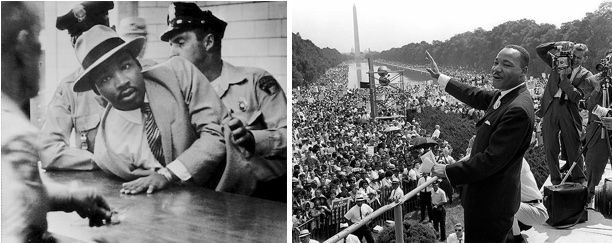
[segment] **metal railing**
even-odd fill
[[[355,231],[363,226],[375,218],[390,210],[390,209],[394,209],[396,243],[403,243],[403,227],[402,210],[401,205],[408,200],[416,195],[420,191],[431,184],[439,178],[434,176],[423,184],[417,187],[406,194],[398,201],[383,206],[367,216],[357,223],[354,224],[345,229],[323,242],[324,243],[334,243],[346,237],[351,233]]]
[[[311,238],[316,239],[326,239],[332,236],[338,232],[340,223],[345,222],[344,216],[347,212],[355,203],[344,206],[334,207],[333,206],[331,214],[327,215],[323,215],[320,217],[307,219],[307,220],[294,227],[295,231],[298,232],[303,229],[308,229],[311,233]],[[378,196],[380,204],[378,205],[370,205],[374,211],[387,204],[392,203],[388,199],[393,190],[392,188],[385,188],[380,190],[379,196]],[[402,212],[410,212],[419,209],[419,201],[415,196],[402,204]],[[384,225],[385,220],[390,220],[395,218],[393,212],[387,211],[371,221],[374,225]],[[401,187],[405,192],[416,188],[417,181],[405,181],[401,183]],[[297,236],[295,236],[294,242],[298,241]]]

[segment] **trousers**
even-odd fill
[[[542,131],[547,165],[550,171],[551,181],[554,186],[558,184],[562,181],[559,165],[559,160],[560,146],[563,146],[567,156],[568,169],[575,160],[577,164],[571,173],[573,182],[582,183],[585,179],[583,172],[583,162],[582,157],[578,153],[580,149],[580,139],[579,134],[582,124],[578,122],[579,118],[574,117],[570,110],[573,104],[568,101],[564,101],[562,105],[559,98],[554,98],[542,120]]]

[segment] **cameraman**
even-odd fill
[[[602,131],[605,127],[600,123],[601,119],[597,114],[603,117],[606,116],[610,116],[610,104],[605,108],[599,107],[599,110],[604,112],[597,112],[598,105],[601,106],[603,94],[602,87],[603,80],[608,76],[608,82],[611,74],[609,69],[606,74],[605,70],[589,78],[588,81],[593,85],[594,89],[590,96],[586,101],[586,107],[589,112],[589,119],[586,131],[587,146],[586,159],[586,174],[588,182],[589,202],[592,200],[595,188],[601,179],[609,155],[610,145],[601,135]],[[612,60],[612,49],[609,49],[605,54],[608,61]],[[608,101],[612,101],[612,92],[608,91]],[[610,131],[608,131],[608,136],[610,135]],[[605,111],[607,108],[607,114]]]
[[[554,186],[562,181],[558,158],[560,150],[559,135],[567,158],[566,168],[570,168],[572,162],[577,161],[577,166],[571,173],[573,182],[583,183],[585,179],[581,155],[579,155],[580,139],[579,133],[582,129],[582,122],[578,107],[578,102],[585,97],[585,89],[588,93],[589,86],[586,80],[593,74],[582,66],[587,57],[588,47],[583,44],[576,44],[566,41],[541,44],[536,49],[537,53],[544,62],[553,69],[550,74],[541,102],[541,108],[536,112],[537,116],[542,118],[542,129],[546,159],[551,175],[551,181]],[[553,56],[559,57],[562,51],[573,53],[572,58],[567,68],[557,68]],[[557,46],[561,46],[561,50],[556,50]]]

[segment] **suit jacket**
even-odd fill
[[[461,202],[465,212],[465,224],[467,237],[473,242],[487,242],[492,240],[491,236],[508,233],[511,228],[512,218],[517,211],[520,203],[520,174],[522,158],[529,146],[534,125],[534,108],[533,101],[525,85],[521,86],[505,95],[501,100],[500,106],[496,109],[492,108],[499,91],[487,91],[462,83],[455,79],[451,79],[446,86],[446,92],[474,108],[487,111],[483,118],[476,123],[476,136],[474,140],[470,160],[456,163],[446,166],[446,174],[451,184],[456,185],[464,184]]]
[[[152,112],[161,134],[164,157],[165,161],[170,162],[177,159],[181,161],[191,175],[193,180],[196,184],[214,188],[223,172],[225,164],[225,141],[222,130],[221,121],[228,115],[227,110],[206,78],[193,64],[180,57],[173,57],[167,61],[144,71],[145,86]],[[104,171],[117,175],[126,180],[132,180],[152,172],[134,168],[130,162],[121,163],[115,153],[107,148],[106,133],[113,131],[106,127],[106,118],[110,108],[109,104],[103,116],[98,134],[94,156],[95,161]]]
[[[567,96],[568,101],[571,103],[570,110],[573,118],[577,125],[581,124],[581,117],[579,113],[578,106],[579,101],[585,98],[592,90],[591,85],[585,80],[593,74],[584,67],[579,67],[579,70],[572,82],[562,81],[559,73],[555,71],[551,71],[544,93],[541,99],[541,107],[539,112],[538,110],[538,116],[543,117],[546,113],[559,87]],[[537,47],[536,50],[541,59],[550,67],[552,67],[552,57],[547,53],[555,47],[554,42],[543,44]]]

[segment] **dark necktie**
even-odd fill
[[[153,114],[149,105],[149,103],[144,103],[141,109],[145,117],[145,131],[147,139],[148,144],[154,156],[159,162],[162,166],[166,166],[165,165],[162,147],[161,136],[160,132],[155,122]]]
[[[566,93],[563,91],[562,90],[559,103],[562,105],[564,104],[565,100]],[[572,81],[571,79],[571,75],[572,74],[568,75],[568,80],[569,78],[571,82]]]
[[[362,207],[359,207],[360,219],[360,220],[363,219],[361,208]]]

